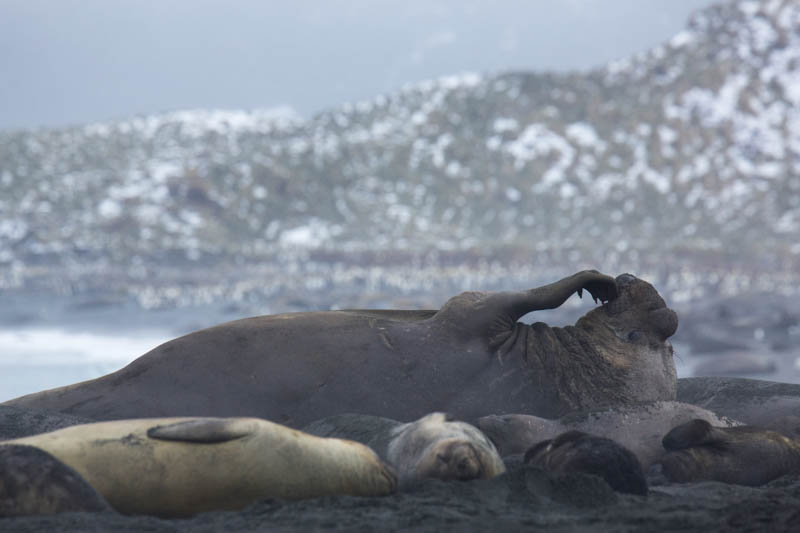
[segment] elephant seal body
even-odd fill
[[[740,421],[746,424],[776,431],[790,438],[800,438],[800,385],[744,378],[700,377],[679,379],[677,393],[679,401],[693,404]]]
[[[636,456],[628,449],[611,439],[590,435],[581,431],[571,430],[551,439],[543,441],[533,446],[525,453],[524,462],[558,473],[577,472],[596,475],[602,478],[616,491],[646,496],[648,488],[641,465]]]
[[[126,514],[149,514],[164,517],[186,516],[209,510],[238,509],[264,498],[297,499],[336,494],[369,496],[390,494],[396,487],[396,476],[369,448],[351,441],[318,438],[265,420],[249,418],[171,418],[125,420],[74,426],[53,432],[0,443],[0,447],[7,445],[26,445],[42,449],[75,470],[117,510]]]
[[[77,472],[48,453],[36,447],[20,445],[0,445],[0,518],[4,517],[55,514],[65,512],[87,512],[110,511],[111,508],[101,495]]]
[[[317,421],[303,428],[304,431],[318,436],[351,439],[369,446],[384,460],[396,469],[400,487],[405,488],[427,478],[454,480],[488,479],[505,472],[505,466],[491,441],[475,427],[463,422],[455,421],[443,413],[433,413],[411,423],[403,423],[381,417],[366,415],[348,414],[338,415]]]
[[[674,399],[676,378],[670,337],[677,327],[677,318],[651,285],[627,273],[615,279],[593,271],[584,271],[549,285],[525,291],[489,293],[471,292],[452,297],[439,311],[387,311],[361,310],[297,313],[243,319],[189,334],[161,345],[119,371],[93,380],[26,396],[7,402],[13,405],[64,412],[99,420],[162,416],[256,416],[299,427],[321,418],[350,411],[412,421],[434,411],[446,411],[459,419],[472,420],[485,414],[523,412],[553,417],[587,407]],[[532,310],[558,308],[572,293],[584,291],[609,302],[588,312],[574,326],[552,328],[543,323],[526,325],[517,320]]]
[[[523,453],[531,446],[542,441],[555,438],[566,431],[574,430],[613,440],[634,453],[645,469],[663,455],[662,438],[674,427],[694,419],[704,419],[718,426],[732,426],[739,423],[693,405],[668,401],[660,401],[642,405],[617,407],[571,414],[556,420],[552,420],[530,415],[491,415],[478,419],[476,424],[495,444],[502,457]]]
[[[53,431],[75,425],[91,423],[95,421],[84,417],[73,416],[68,414],[22,408],[10,405],[0,405],[0,441],[13,439]]]
[[[714,427],[705,420],[693,420],[671,430],[663,439],[664,448],[668,451],[654,467],[669,481],[681,483],[708,480],[751,486],[760,486],[785,474],[800,473],[800,442],[773,431],[751,426],[724,428]]]

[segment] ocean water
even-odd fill
[[[76,332],[49,326],[18,329],[0,329],[0,402],[31,393],[95,378],[121,368],[158,345],[175,336],[167,330],[124,331],[120,332]]]

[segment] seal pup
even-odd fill
[[[652,474],[662,474],[668,481],[680,483],[709,480],[741,485],[756,486],[762,485],[783,475],[800,472],[800,442],[773,431],[751,426],[743,426],[726,428],[714,427],[706,420],[697,419],[678,426],[664,436],[663,445],[667,452],[653,467]]]
[[[304,427],[303,431],[319,436],[351,439],[369,446],[385,461],[396,469],[400,488],[404,489],[426,478],[435,478],[445,480],[457,480],[488,479],[505,472],[505,466],[491,441],[477,428],[467,423],[455,420],[447,414],[436,412],[408,424],[385,418],[368,415],[349,414],[337,415],[316,421]]]
[[[626,406],[573,413],[555,420],[525,414],[493,415],[479,418],[475,424],[493,441],[502,457],[524,453],[532,444],[554,438],[567,431],[574,430],[613,440],[634,453],[645,470],[663,455],[662,437],[677,425],[696,419],[704,419],[718,426],[730,426],[739,425],[736,421],[723,417],[696,406],[672,401],[660,401],[634,406]]]
[[[97,420],[173,416],[256,416],[299,428],[323,417],[352,411],[400,420],[415,420],[433,411],[445,411],[464,421],[488,414],[526,413],[552,417],[591,407],[674,399],[676,379],[672,348],[668,340],[677,327],[677,317],[650,284],[626,273],[615,279],[595,271],[582,271],[549,285],[516,292],[467,292],[450,299],[441,309],[424,311],[357,310],[296,313],[243,319],[202,330],[161,345],[117,372],[92,380],[11,400],[10,405],[64,412]],[[541,322],[528,325],[517,320],[531,311],[559,307],[571,294],[587,292],[606,304],[592,309],[572,326],[552,328]]]
[[[2,442],[0,447],[10,445],[28,445],[44,450],[75,470],[117,510],[125,514],[148,514],[163,517],[181,517],[212,510],[238,509],[264,498],[298,499],[337,494],[364,496],[387,495],[396,489],[396,475],[367,447],[353,441],[320,438],[264,420],[252,418],[172,418],[123,420],[74,426],[43,434]]]
[[[89,512],[110,511],[111,508],[101,495],[77,472],[48,453],[36,447],[20,445],[1,445],[0,450],[0,517],[56,514],[64,512]]]
[[[577,472],[599,476],[607,482],[615,491],[646,496],[648,488],[640,462],[632,452],[613,440],[588,434],[580,431],[572,430],[561,434],[555,438],[542,441],[528,449],[524,456],[524,462],[552,472],[566,473]]]

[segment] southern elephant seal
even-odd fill
[[[555,438],[566,431],[575,430],[611,439],[633,452],[645,469],[663,455],[662,438],[674,427],[694,419],[704,419],[718,426],[732,426],[739,423],[696,406],[672,401],[658,401],[640,405],[616,407],[575,413],[553,420],[525,414],[491,415],[478,419],[475,424],[492,440],[503,457],[524,453],[530,446],[542,441]]]
[[[687,402],[735,419],[747,424],[779,432],[791,438],[800,438],[800,384],[794,384],[742,378],[706,377],[682,378],[678,380],[677,394],[679,401]]]
[[[387,495],[396,489],[396,475],[370,448],[352,441],[320,438],[260,419],[250,418],[168,418],[123,420],[74,426],[47,433],[4,442],[0,445],[28,445],[44,450],[75,470],[117,510],[125,514],[149,514],[164,517],[186,516],[209,510],[237,509],[264,498],[298,499],[336,494],[367,496]]]
[[[409,421],[441,410],[465,421],[489,414],[523,412],[552,417],[583,408],[674,399],[676,375],[671,344],[667,340],[677,329],[677,317],[650,284],[626,273],[615,279],[593,271],[583,271],[551,284],[520,292],[467,292],[450,299],[440,310],[420,311],[360,310],[297,313],[242,319],[190,334],[161,345],[117,372],[92,380],[11,400],[11,405],[65,412],[100,420],[160,416],[256,416],[299,427],[320,418],[352,411]],[[572,294],[586,291],[607,303],[588,312],[573,326],[552,328],[541,322],[529,326],[517,320],[530,311],[557,308]]]
[[[533,446],[525,453],[524,462],[541,467],[548,471],[562,473],[575,472],[596,475],[602,478],[616,491],[646,496],[648,489],[642,467],[636,456],[628,449],[611,439],[599,437],[575,430],[571,430],[561,434],[555,438],[543,441]]]
[[[759,486],[787,474],[800,473],[800,441],[789,438],[777,432],[752,426],[744,426],[725,428],[714,427],[706,421],[697,419],[672,429],[663,439],[664,448],[668,451],[653,467],[655,473],[663,475],[668,481],[681,483],[708,480],[742,485]]]
[[[45,451],[35,447],[22,445],[0,445],[0,517],[55,514],[65,512],[86,512],[109,511],[112,509],[103,498],[80,474]]]
[[[65,413],[58,413],[18,407],[10,405],[0,405],[0,441],[13,439],[52,431],[70,426],[95,422],[89,418],[73,416]]]
[[[505,472],[505,466],[491,441],[480,431],[472,425],[454,420],[444,413],[433,413],[413,422],[404,423],[385,418],[368,415],[349,414],[337,415],[316,421],[303,428],[305,432],[324,437],[334,437],[354,440],[370,447],[385,461],[394,467],[397,472],[400,487],[405,488],[423,479],[430,478],[453,480],[487,479]]]

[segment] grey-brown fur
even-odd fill
[[[694,419],[700,418],[720,426],[731,426],[739,423],[696,406],[672,401],[659,401],[633,406],[623,406],[573,413],[554,420],[525,414],[491,415],[478,419],[475,424],[492,439],[503,457],[523,453],[531,446],[541,441],[552,439],[565,432],[575,430],[614,440],[634,453],[645,469],[663,455],[661,440],[666,433],[676,426]]]
[[[139,417],[190,416],[255,416],[298,427],[320,418],[349,411],[411,421],[434,411],[447,411],[459,419],[472,420],[487,414],[525,412],[553,418],[583,408],[675,399],[675,371],[669,337],[676,331],[677,318],[650,284],[626,274],[615,279],[593,271],[583,271],[543,287],[519,292],[466,292],[451,299],[438,311],[390,311],[358,310],[286,314],[239,320],[197,332],[163,344],[115,373],[93,380],[11,400],[12,405],[64,412],[99,420]],[[608,303],[592,310],[571,327],[553,329],[539,322],[530,327],[517,320],[530,311],[559,307],[572,293],[586,291]]]
[[[663,439],[664,448],[668,451],[655,467],[668,481],[681,483],[708,480],[752,486],[762,485],[783,475],[800,473],[800,442],[773,431],[751,426],[724,428],[713,427],[705,420],[694,420],[673,429]]]
[[[678,400],[700,406],[726,416],[737,419],[746,424],[776,431],[795,439],[800,438],[800,385],[744,378],[701,377],[697,378],[682,378],[678,380]]]
[[[533,446],[525,453],[524,462],[532,465],[541,467],[551,472],[564,473],[580,473],[596,475],[602,478],[616,491],[640,495],[647,495],[647,485],[641,465],[636,456],[628,449],[611,439],[591,435],[580,431],[572,430],[561,434],[555,438],[543,441]]]

